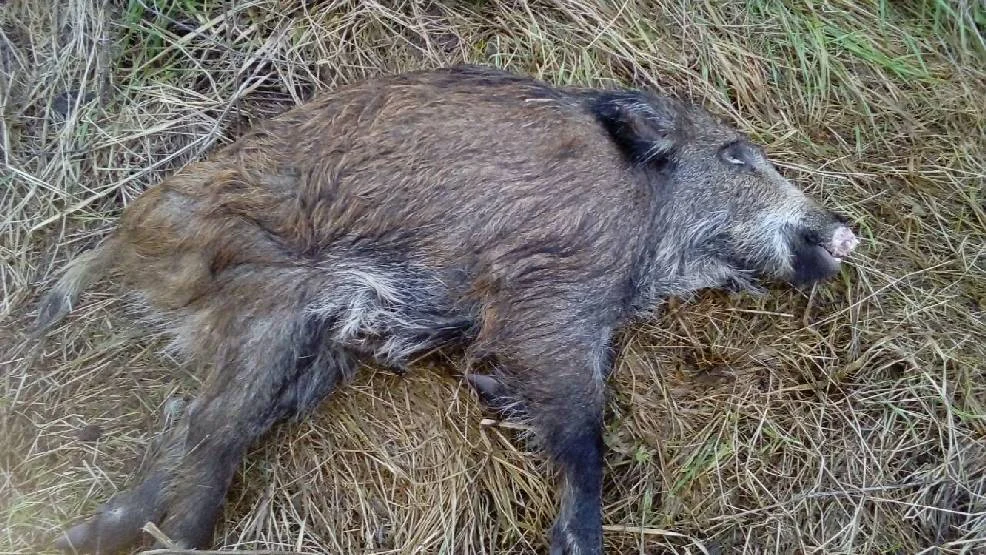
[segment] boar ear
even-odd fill
[[[638,92],[606,92],[597,96],[592,105],[593,113],[613,139],[634,163],[661,163],[666,162],[676,146],[675,136],[676,120],[674,107]]]

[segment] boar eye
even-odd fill
[[[735,142],[727,145],[720,150],[720,158],[726,163],[737,166],[744,166],[748,165],[748,152],[740,143]]]

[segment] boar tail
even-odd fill
[[[107,274],[113,265],[119,246],[119,240],[112,237],[100,245],[80,255],[70,262],[62,271],[62,275],[53,288],[44,295],[39,303],[38,316],[29,333],[36,337],[40,335],[63,319],[73,308],[83,290]]]

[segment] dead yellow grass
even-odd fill
[[[37,553],[54,531],[124,487],[167,406],[196,390],[196,378],[160,351],[163,342],[133,323],[112,283],[93,288],[79,308],[43,345],[27,341],[22,331],[54,270],[108,231],[124,205],[149,186],[263,118],[335,85],[372,75],[468,60],[525,71],[558,83],[643,86],[683,95],[730,119],[765,144],[787,173],[820,199],[854,217],[865,244],[840,278],[807,294],[777,286],[763,299],[710,293],[669,305],[653,322],[624,333],[607,417],[606,544],[613,553],[986,553],[986,44],[986,9],[977,1],[831,2],[525,1],[422,3],[262,0],[222,3],[200,0],[15,0],[0,7],[4,167],[0,192],[0,552]],[[471,393],[439,365],[400,378],[369,368],[307,421],[278,428],[244,462],[216,539],[217,547],[340,553],[542,553],[554,510],[551,469],[507,427],[487,424]]]

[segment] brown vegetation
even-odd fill
[[[606,545],[613,552],[919,552],[938,546],[949,552],[976,552],[986,546],[986,285],[986,209],[983,188],[986,152],[984,14],[965,2],[790,5],[764,0],[749,3],[637,2],[472,2],[392,9],[379,2],[243,2],[227,12],[209,2],[15,2],[0,11],[3,115],[2,233],[0,363],[0,551],[35,552],[53,532],[123,487],[156,429],[156,420],[197,388],[196,377],[163,352],[164,338],[144,335],[113,288],[95,289],[43,346],[24,339],[37,295],[64,262],[106,234],[124,206],[149,185],[243,132],[251,123],[284,110],[318,90],[372,75],[468,60],[521,70],[560,84],[646,86],[703,103],[764,143],[789,177],[855,221],[864,243],[841,278],[805,294],[779,286],[762,298],[711,293],[668,305],[656,319],[623,335],[607,414]],[[216,541],[227,548],[335,552],[540,552],[554,513],[552,475],[511,427],[490,422],[469,391],[443,368],[421,367],[401,378],[369,368],[305,422],[279,428],[249,455],[237,480]]]

